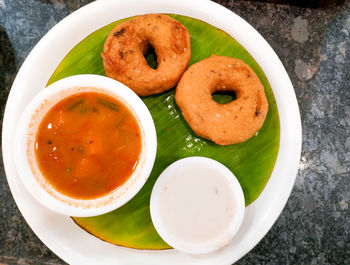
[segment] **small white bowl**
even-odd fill
[[[239,229],[244,217],[245,203],[243,192],[239,182],[229,169],[217,161],[203,157],[189,157],[176,161],[164,170],[157,180],[152,191],[150,203],[150,208],[152,220],[155,227],[160,236],[171,246],[180,251],[193,254],[203,254],[217,250],[229,244],[232,239]]]
[[[16,166],[22,181],[29,192],[41,203],[53,211],[66,215],[72,216],[83,217],[99,215],[113,210],[123,205],[131,199],[142,187],[147,180],[154,164],[157,146],[157,141],[155,127],[149,111],[140,98],[130,89],[121,83],[107,77],[96,75],[78,75],[62,79],[43,89],[36,95],[23,112],[17,128],[15,136],[16,140],[14,153]],[[36,133],[41,121],[47,112],[57,103],[61,100],[69,96],[81,92],[96,92],[105,94],[115,98],[125,104],[135,117],[140,127],[142,142],[142,148],[138,164],[132,175],[124,184],[105,196],[94,199],[87,200],[83,200],[71,198],[59,192],[44,178],[39,169],[36,161],[34,148]]]

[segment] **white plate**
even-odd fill
[[[294,90],[285,69],[271,47],[249,24],[226,8],[207,0],[190,1],[186,0],[167,1],[157,0],[100,0],[83,7],[67,17],[50,30],[35,47],[24,62],[13,84],[7,103],[3,123],[2,141],[4,165],[9,185],[14,198],[22,214],[35,233],[51,250],[68,263],[75,264],[186,264],[232,264],[252,249],[269,230],[281,212],[291,192],[297,172],[301,149],[301,127],[300,116]],[[45,86],[49,78],[59,63],[72,48],[92,32],[114,21],[127,17],[151,12],[172,13],[179,14],[199,19],[225,31],[238,41],[254,58],[260,66],[268,79],[276,98],[280,121],[280,148],[273,172],[265,188],[257,200],[247,207],[243,223],[240,230],[230,245],[219,251],[210,254],[197,256],[181,253],[175,250],[154,251],[150,250],[138,250],[115,246],[100,240],[75,225],[71,219],[48,210],[35,201],[25,189],[21,182],[15,167],[13,152],[14,148],[14,134],[17,122],[25,106],[41,88]]]

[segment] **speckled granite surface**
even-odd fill
[[[236,264],[350,264],[350,5],[349,0],[337,7],[319,8],[308,8],[259,2],[239,1],[217,1],[244,18],[263,35],[277,53],[290,76],[299,102],[303,129],[303,147],[300,166],[295,185],[290,198],[280,217],[270,231],[257,246]],[[16,73],[30,51],[43,35],[54,25],[68,14],[91,1],[85,0],[0,0],[0,105],[3,113],[7,96]],[[0,264],[63,264],[65,263],[43,245],[27,225],[17,208],[8,187],[4,170],[1,165],[0,179]]]

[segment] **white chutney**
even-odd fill
[[[220,163],[212,159],[201,157],[189,157],[175,162],[165,169],[159,177],[152,191],[150,207],[153,224],[160,235],[169,245],[178,250],[189,253],[198,254],[214,251],[230,243],[234,235],[238,230],[243,219],[244,213],[244,196],[240,184],[230,170]]]

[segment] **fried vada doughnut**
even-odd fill
[[[175,87],[185,70],[191,57],[190,36],[186,28],[178,21],[166,15],[160,14],[148,14],[138,16],[130,20],[121,23],[114,28],[105,41],[103,53],[101,54],[106,75],[123,83],[129,87],[140,96],[145,96],[160,93]],[[157,68],[153,69],[148,65],[144,56],[152,45],[154,49],[157,57]]]
[[[204,138],[211,140],[220,145],[226,145],[239,143],[247,140],[255,134],[263,125],[268,109],[268,104],[264,90],[264,87],[255,73],[249,66],[242,61],[234,58],[213,55],[196,63],[188,68],[179,82],[176,91],[175,99],[185,119],[196,134]],[[236,95],[236,99],[226,104],[219,104],[213,100],[212,94],[217,91],[233,91]]]

